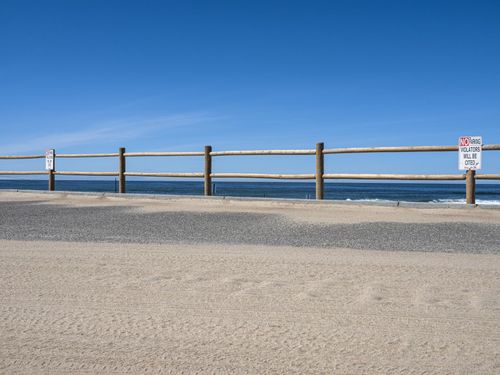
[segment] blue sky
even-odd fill
[[[47,147],[62,152],[113,152],[122,145],[131,151],[200,150],[208,143],[216,149],[312,148],[320,140],[328,147],[455,144],[459,135],[482,135],[485,143],[500,143],[500,1],[154,1],[5,1],[0,2],[0,154],[42,153]],[[402,154],[327,156],[327,172],[406,173],[458,173],[456,153],[440,154]],[[216,159],[215,172],[313,172],[315,159],[307,157],[237,157]],[[130,159],[129,171],[201,171],[203,161],[195,158]],[[60,170],[116,170],[116,160],[70,160],[57,163]],[[0,161],[0,169],[42,169],[42,160],[28,161]],[[484,153],[484,172],[500,173],[500,152]]]

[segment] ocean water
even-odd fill
[[[375,183],[327,182],[325,186],[325,199],[336,200],[367,201],[389,201],[465,203],[465,183]],[[315,186],[313,182],[239,182],[217,181],[213,183],[214,195],[221,196],[314,199],[315,195]],[[127,185],[127,193],[158,194],[187,195],[203,195],[203,181],[138,181],[128,180]],[[105,192],[116,192],[118,187],[117,182],[113,180],[57,180],[56,185],[57,191]],[[477,183],[476,190],[476,201],[480,204],[500,204],[500,184],[486,184]],[[47,180],[0,179],[0,189],[14,189],[47,190]]]

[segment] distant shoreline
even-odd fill
[[[466,187],[464,182],[457,183],[415,182],[368,182],[364,181],[352,182],[339,181],[324,184],[324,200],[342,202],[373,203],[396,205],[418,203],[464,205],[466,200]],[[306,200],[315,200],[315,182],[279,181],[229,181],[225,180],[212,182],[212,196],[222,197]],[[136,194],[180,196],[204,196],[204,186],[203,181],[176,181],[161,179],[128,181],[127,186],[127,193]],[[119,193],[119,184],[118,180],[88,179],[74,179],[68,180],[62,179],[55,182],[55,191],[68,192]],[[500,206],[500,184],[486,184],[478,183],[476,187],[476,203],[480,205],[495,205]],[[12,190],[48,191],[48,180],[0,180],[0,191]]]
[[[2,193],[9,194],[9,193],[31,195],[41,195],[44,197],[51,196],[55,198],[67,198],[72,199],[87,198],[91,199],[104,198],[135,201],[146,200],[159,200],[180,202],[187,201],[199,201],[204,202],[217,201],[232,202],[236,203],[240,202],[244,203],[274,206],[276,205],[289,206],[322,206],[326,207],[333,206],[371,206],[425,209],[500,209],[500,203],[487,204],[480,201],[474,205],[458,202],[414,202],[382,200],[338,200],[330,199],[320,200],[308,199],[248,197],[228,196],[212,196],[208,197],[201,195],[150,194],[132,193],[93,192],[73,191],[56,191],[13,189],[0,189],[0,199]]]

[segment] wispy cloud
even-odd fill
[[[221,118],[216,116],[200,113],[189,113],[138,119],[121,119],[92,124],[87,127],[83,130],[67,132],[57,132],[47,135],[26,139],[21,142],[11,143],[0,145],[0,154],[16,154],[28,152],[39,152],[49,148],[63,149],[67,147],[100,143],[108,143],[111,141],[121,141],[131,139],[136,139],[160,130],[171,128],[184,127],[212,121]]]

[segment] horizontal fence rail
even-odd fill
[[[169,172],[165,173],[142,172],[141,172],[125,172],[124,174],[125,176],[148,177],[171,177],[192,178],[197,178],[204,177],[204,173],[178,173],[174,172],[170,173]]]
[[[459,147],[455,145],[441,146],[406,146],[338,148],[325,149],[323,143],[318,143],[315,149],[269,150],[251,150],[213,151],[211,146],[206,146],[203,151],[134,152],[126,152],[124,148],[119,148],[118,153],[91,153],[69,154],[54,154],[54,170],[42,171],[0,171],[0,175],[48,175],[49,190],[55,190],[55,176],[106,176],[119,178],[119,193],[126,193],[126,177],[204,178],[204,195],[212,195],[212,178],[244,178],[267,179],[304,180],[315,180],[316,186],[316,199],[323,199],[324,193],[324,180],[400,180],[443,181],[466,180],[466,203],[475,204],[475,180],[500,180],[500,174],[478,174],[471,170],[464,174],[368,174],[324,173],[324,155],[337,154],[404,152],[457,152]],[[212,173],[212,158],[223,156],[260,156],[263,155],[316,155],[316,172],[312,174],[247,173]],[[181,172],[126,172],[126,157],[183,157],[185,156],[192,157],[204,157],[204,172],[185,173]],[[55,160],[59,158],[100,158],[103,157],[118,157],[118,171],[103,172],[69,171],[59,171],[55,169]],[[10,160],[23,159],[43,159],[46,155],[0,155],[0,159]],[[491,151],[500,150],[500,144],[489,144],[481,146],[483,151]]]
[[[323,153],[326,154],[333,154],[356,153],[376,153],[399,152],[443,152],[458,151],[458,146],[399,146],[395,147],[371,147],[349,148],[343,148],[325,149]],[[481,150],[485,151],[500,150],[500,144],[493,144],[491,145],[483,145]]]
[[[425,174],[324,174],[323,177],[325,179],[350,179],[387,180],[465,180],[466,176],[465,174],[458,175],[448,174],[437,174],[433,175]]]
[[[56,175],[64,175],[85,176],[117,176],[120,174],[117,172],[96,172],[76,171],[54,171],[53,173]]]
[[[493,180],[500,180],[500,174],[476,174],[475,177],[476,179]]]
[[[59,158],[89,158],[108,157],[117,157],[120,155],[117,153],[95,153],[93,154],[57,154],[58,159]]]
[[[0,171],[0,175],[44,175],[48,173],[45,171]]]
[[[212,173],[210,177],[217,178],[248,178],[271,179],[298,179],[300,180],[315,179],[315,174],[273,174],[251,173]]]
[[[5,156],[0,156],[0,159],[41,159],[45,158],[45,155],[6,155],[8,156],[3,155]]]
[[[313,155],[317,152],[314,150],[310,150],[307,149],[303,150],[256,150],[234,151],[217,151],[209,153],[212,156],[232,156],[255,155]]]
[[[129,152],[124,154],[125,157],[146,157],[165,156],[204,156],[204,152]]]

